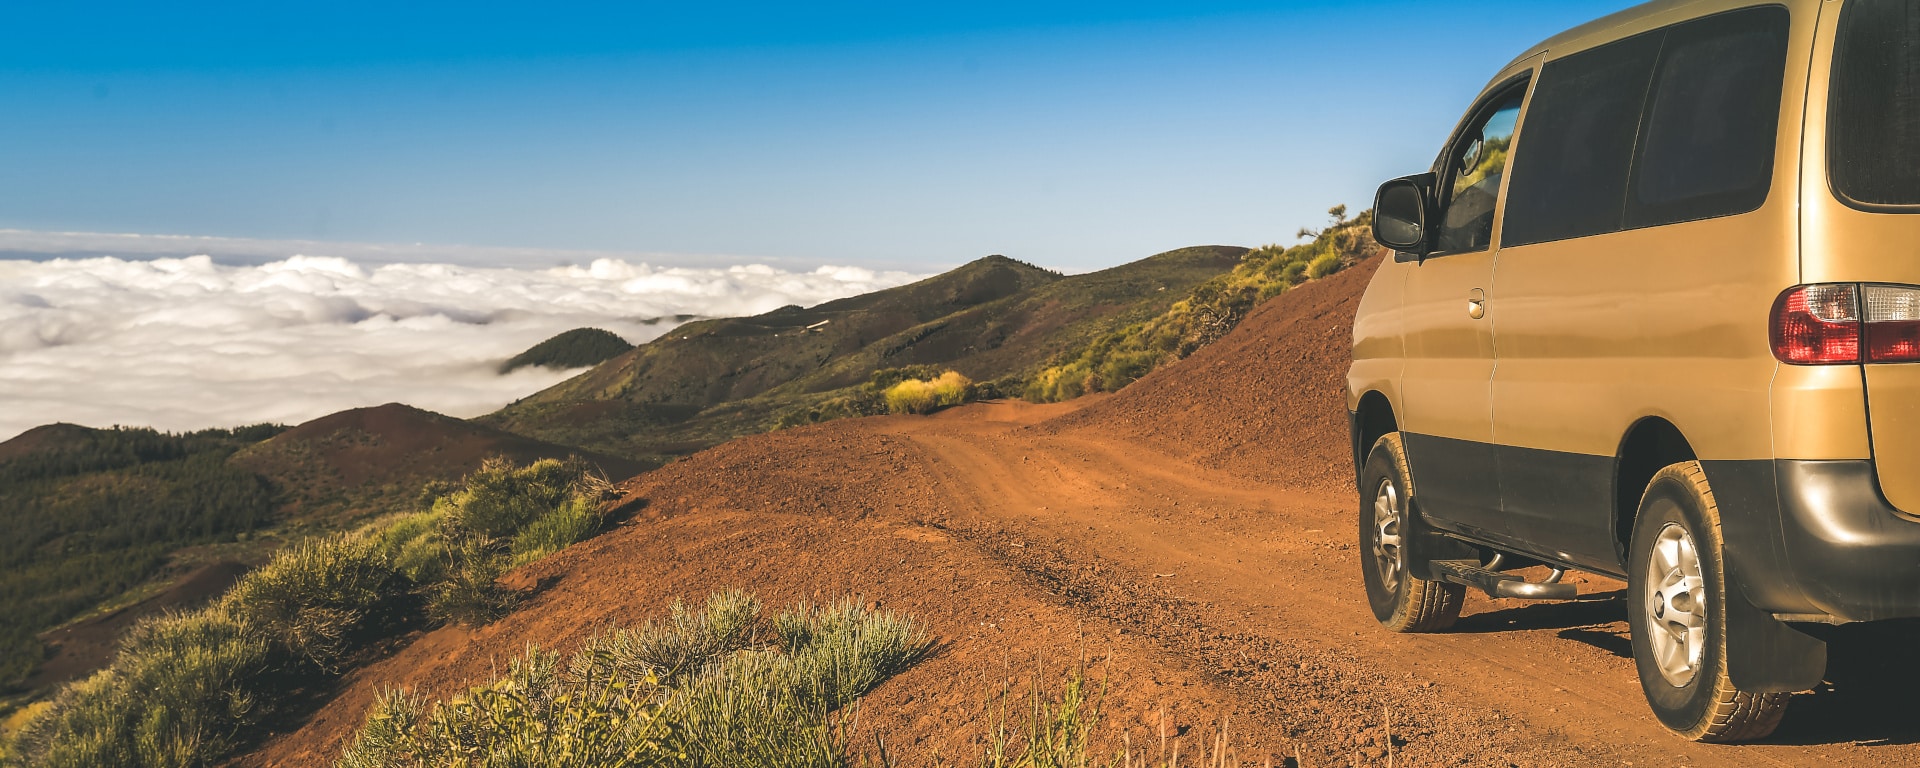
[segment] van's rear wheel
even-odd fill
[[[1764,738],[1779,724],[1791,694],[1741,691],[1729,677],[1726,650],[1726,585],[1720,524],[1716,502],[1698,461],[1670,465],[1656,474],[1644,493],[1635,522],[1629,565],[1629,617],[1635,661],[1643,691],[1660,722],[1691,740],[1724,742]]]
[[[1407,545],[1416,534],[1416,524],[1412,517],[1412,480],[1400,436],[1396,433],[1381,437],[1372,448],[1360,478],[1360,537],[1363,578],[1372,611],[1381,624],[1393,632],[1413,633],[1442,631],[1452,626],[1458,617],[1464,600],[1465,587],[1427,579],[1411,567]]]

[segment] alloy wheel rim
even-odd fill
[[[1386,591],[1391,594],[1397,591],[1403,568],[1403,552],[1401,544],[1401,515],[1397,489],[1391,480],[1382,480],[1376,494],[1374,505],[1374,516],[1375,536],[1372,546],[1375,568]]]
[[[1669,522],[1655,539],[1645,575],[1647,588],[1644,609],[1652,658],[1665,680],[1675,687],[1685,686],[1696,677],[1704,652],[1707,604],[1697,549],[1692,538],[1683,526]]]

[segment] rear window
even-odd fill
[[[1749,212],[1764,204],[1772,179],[1790,16],[1783,7],[1763,6],[1697,19],[1555,60],[1546,65],[1516,148],[1503,245],[1516,246]]]
[[[1857,206],[1872,208],[1920,206],[1920,0],[1851,0],[1842,14],[1831,82],[1829,125],[1829,163],[1832,186],[1841,198]]]

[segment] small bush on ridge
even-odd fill
[[[976,401],[1017,395],[1021,384],[1019,379],[1010,377],[979,385],[958,372],[927,365],[915,365],[874,371],[867,382],[851,389],[845,394],[823,400],[809,407],[799,408],[781,414],[774,420],[773,429],[778,430],[846,418],[889,414],[926,413],[945,407]]]
[[[942,408],[963,404],[969,400],[972,393],[972,380],[954,371],[948,371],[930,380],[910,379],[898,382],[885,390],[884,397],[890,412],[896,414],[926,414]]]

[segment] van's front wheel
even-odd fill
[[[1726,647],[1726,583],[1718,508],[1698,461],[1670,465],[1656,474],[1644,493],[1634,525],[1629,572],[1629,618],[1635,662],[1646,698],[1660,721],[1689,740],[1726,742],[1756,739],[1769,735],[1779,723],[1791,694],[1741,691],[1733,685],[1728,670]]]
[[[1436,632],[1450,628],[1459,617],[1466,587],[1425,579],[1426,574],[1414,572],[1407,545],[1418,535],[1411,502],[1412,480],[1400,436],[1396,433],[1381,437],[1372,448],[1360,478],[1360,543],[1363,578],[1373,615],[1389,630],[1404,633]]]

